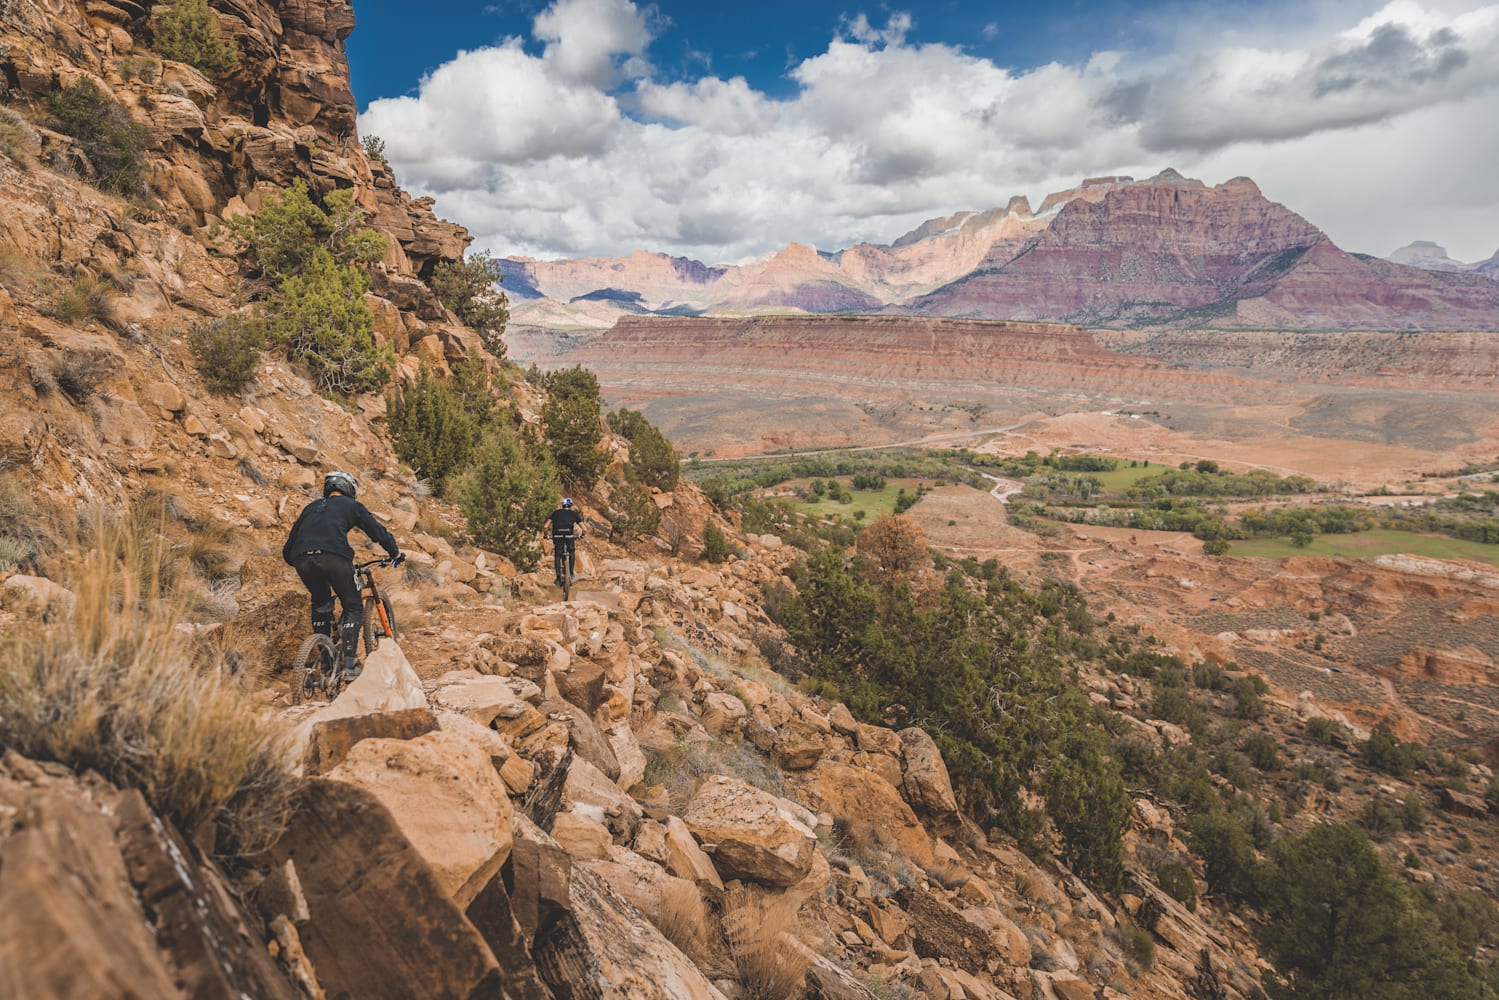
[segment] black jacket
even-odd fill
[[[573,538],[576,533],[575,528],[583,522],[583,517],[576,509],[559,507],[548,516],[548,521],[551,526],[551,537],[556,538]]]
[[[283,559],[290,564],[295,557],[312,552],[333,553],[353,560],[354,552],[347,540],[348,531],[357,526],[373,541],[382,546],[392,559],[399,555],[399,548],[394,538],[361,503],[349,497],[334,495],[311,503],[303,510],[293,527],[283,548]]]

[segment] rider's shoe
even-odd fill
[[[362,667],[356,659],[350,658],[346,658],[344,663],[343,674],[344,683],[347,684],[358,678],[362,673]]]

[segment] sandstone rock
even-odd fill
[[[605,859],[588,863],[584,866],[595,873],[632,904],[658,928],[666,927],[668,921],[703,933],[706,941],[706,933],[711,926],[709,914],[698,887],[691,881],[668,874],[662,868],[623,848],[614,847]]]
[[[900,758],[903,745],[900,735],[888,728],[866,724],[859,724],[856,731],[856,741],[859,749],[868,752],[881,753]]]
[[[774,738],[772,750],[778,766],[788,770],[804,770],[813,766],[821,759],[825,749],[824,737],[818,730],[799,719],[792,719],[783,726]]]
[[[318,720],[312,724],[304,765],[304,774],[319,775],[334,768],[346,758],[350,750],[360,741],[372,738],[405,740],[414,738],[436,729],[437,719],[429,709],[415,708],[386,713]]]
[[[1029,965],[1032,952],[1030,941],[1021,929],[1000,910],[993,906],[963,909],[960,914],[972,924],[985,930],[991,947],[1011,966],[1022,967]]]
[[[747,714],[747,710],[743,702],[735,696],[720,692],[711,692],[704,697],[700,717],[701,723],[710,734],[719,735],[736,731]]]
[[[898,735],[902,745],[903,785],[906,799],[917,812],[932,819],[932,831],[940,836],[949,835],[961,827],[961,818],[947,768],[935,743],[928,734],[918,728],[913,727],[901,731]]]
[[[624,843],[632,840],[642,818],[642,808],[612,780],[584,757],[578,755],[571,758],[561,790],[560,804],[562,809],[576,811],[580,806],[594,809],[600,822],[604,824]]]
[[[0,586],[5,592],[7,606],[23,608],[35,614],[50,615],[69,612],[74,605],[74,595],[70,590],[46,578],[18,574],[8,578]]]
[[[559,812],[554,818],[549,832],[555,841],[576,860],[595,860],[607,858],[612,840],[610,832],[599,819],[592,817],[585,811]]]
[[[872,830],[876,841],[902,853],[919,865],[928,866],[933,863],[933,848],[925,829],[899,794],[890,784],[871,771],[823,759],[811,770],[787,775],[787,785],[796,790],[798,799],[821,812],[826,811],[836,817],[854,821]]]
[[[595,726],[588,714],[576,706],[560,699],[552,699],[543,702],[538,708],[548,720],[565,724],[571,746],[578,755],[591,763],[606,775],[610,782],[617,780],[621,772],[620,764],[607,737]]]
[[[534,942],[535,965],[541,977],[558,998],[587,996],[607,1000],[725,1000],[688,959],[673,946],[631,904],[586,865],[574,864],[557,843],[522,816],[518,816],[510,873],[514,888],[512,899],[514,915],[524,934]]]
[[[620,720],[608,731],[608,740],[620,767],[620,773],[615,782],[622,788],[631,790],[643,780],[648,761],[636,737],[633,729],[626,720]]]
[[[410,740],[368,739],[355,745],[341,764],[329,772],[327,778],[358,786],[374,794],[391,812],[403,835],[434,870],[441,888],[465,908],[502,865],[511,847],[511,804],[506,790],[485,751],[463,736],[438,731]]]
[[[511,756],[504,762],[499,771],[501,779],[505,782],[507,788],[512,795],[521,795],[529,789],[535,776],[535,766],[530,762],[518,756]]]
[[[512,716],[521,702],[509,680],[498,676],[456,678],[440,684],[431,691],[431,701],[439,707],[462,715],[482,726],[488,727],[503,715]]]
[[[383,996],[395,994],[464,997],[499,994],[503,977],[492,953],[432,870],[401,832],[389,810],[368,790],[343,782],[316,777],[305,785],[291,823],[269,859],[273,863],[295,861],[312,917],[301,931],[302,942],[329,996]]]
[[[897,893],[896,898],[910,918],[914,951],[923,958],[947,959],[960,968],[973,973],[984,973],[987,961],[997,956],[985,928],[970,921],[958,911],[934,895],[912,888],[906,888]]]
[[[710,845],[715,868],[723,875],[787,887],[808,875],[816,842],[811,829],[783,807],[775,797],[732,778],[715,775],[709,777],[697,791],[681,819],[703,844]]]
[[[126,994],[167,997],[177,993],[172,969],[166,966],[115,845],[110,817],[96,806],[49,789],[37,788],[7,778],[0,781],[0,809],[9,817],[0,832],[0,994],[17,997],[84,997]]]
[[[668,816],[665,821],[664,837],[665,865],[668,871],[675,875],[693,882],[710,886],[719,892],[723,891],[724,885],[712,861],[701,848],[686,823],[676,816]]]
[[[847,707],[841,703],[835,703],[828,715],[828,720],[835,731],[846,736],[854,736],[857,732],[858,724]]]

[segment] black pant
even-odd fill
[[[567,571],[567,578],[571,581],[575,560],[575,536],[553,536],[555,578],[560,585],[563,579],[563,571]]]
[[[310,594],[312,630],[332,637],[334,602],[335,594],[342,609],[340,625],[342,653],[347,664],[356,658],[358,639],[363,623],[363,613],[360,590],[351,559],[332,553],[307,553],[293,558],[292,564]]]

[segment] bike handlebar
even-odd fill
[[[389,566],[392,560],[391,557],[381,557],[362,563],[355,564],[355,570],[362,570],[372,566]]]

